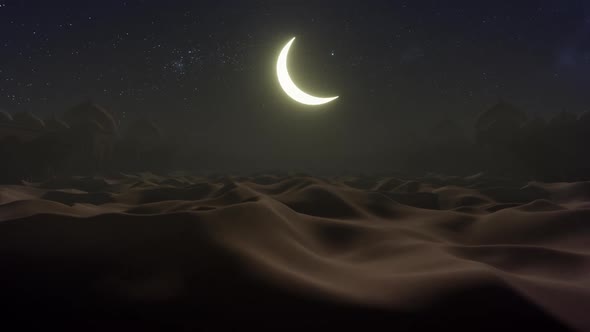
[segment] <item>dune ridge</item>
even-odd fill
[[[423,311],[434,322],[447,321],[442,315],[451,302],[460,307],[481,306],[464,325],[481,324],[481,330],[501,323],[483,321],[507,310],[522,310],[517,315],[524,327],[532,323],[556,329],[590,331],[590,221],[590,206],[583,204],[590,195],[589,183],[514,183],[482,177],[448,178],[433,176],[409,180],[381,177],[341,177],[319,178],[307,176],[266,175],[245,177],[160,176],[148,173],[107,178],[70,178],[0,187],[0,262],[5,268],[0,279],[5,296],[2,301],[15,305],[45,304],[67,294],[94,309],[82,312],[81,317],[116,302],[151,310],[180,306],[230,312],[290,309],[292,316],[299,310],[313,316],[316,309],[339,314],[338,323],[348,321],[341,313],[404,322],[407,328],[424,327],[418,318]],[[188,326],[194,316],[168,313],[179,326]],[[171,323],[142,313],[142,320]],[[108,319],[120,319],[119,314],[100,312]]]

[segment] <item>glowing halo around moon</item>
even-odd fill
[[[278,58],[277,65],[277,74],[279,83],[281,87],[289,97],[298,102],[307,105],[315,106],[325,104],[339,98],[339,96],[323,98],[310,95],[298,88],[289,75],[287,63],[288,63],[288,53],[296,37],[293,37],[283,48]]]

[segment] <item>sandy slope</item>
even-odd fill
[[[515,183],[478,176],[463,178],[430,176],[410,181],[394,178],[346,177],[324,179],[301,176],[272,176],[203,178],[183,176],[167,177],[146,174],[122,176],[116,179],[72,178],[19,186],[0,186],[0,295],[5,314],[25,324],[65,324],[69,327],[102,330],[151,330],[191,329],[211,323],[221,328],[245,323],[260,328],[277,328],[272,321],[281,318],[283,328],[310,328],[360,325],[364,330],[384,323],[396,330],[431,330],[438,327],[485,330],[516,328],[558,330],[590,330],[590,183]]]

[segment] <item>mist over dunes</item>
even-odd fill
[[[124,112],[114,113],[92,102],[86,102],[43,119],[32,113],[0,113],[0,153],[6,157],[0,175],[3,181],[42,180],[55,176],[79,175],[147,171],[162,173],[185,171],[200,174],[220,173],[247,174],[271,171],[296,171],[322,175],[373,174],[391,175],[393,171],[418,176],[429,172],[465,176],[482,172],[496,176],[505,176],[522,180],[559,181],[585,180],[590,171],[590,163],[585,144],[590,138],[590,123],[588,113],[576,114],[561,111],[548,118],[533,116],[507,102],[501,102],[475,116],[473,122],[445,117],[441,120],[377,125],[370,136],[362,123],[353,126],[334,120],[341,115],[337,110],[321,111],[316,114],[301,112],[288,116],[281,113],[283,120],[277,123],[278,116],[259,121],[235,121],[230,118],[200,121],[131,115]]]
[[[524,0],[487,1],[455,0],[272,1],[216,0],[209,1],[105,0],[0,0],[0,332],[25,331],[127,332],[142,331],[277,331],[590,331],[590,92],[590,1]]]

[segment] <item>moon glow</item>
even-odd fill
[[[292,80],[289,74],[287,65],[288,61],[288,53],[296,37],[293,37],[283,48],[278,58],[277,65],[277,74],[279,83],[281,87],[289,97],[298,102],[307,105],[311,105],[313,106],[325,104],[338,98],[338,96],[325,98],[313,96],[301,90],[297,86]]]

